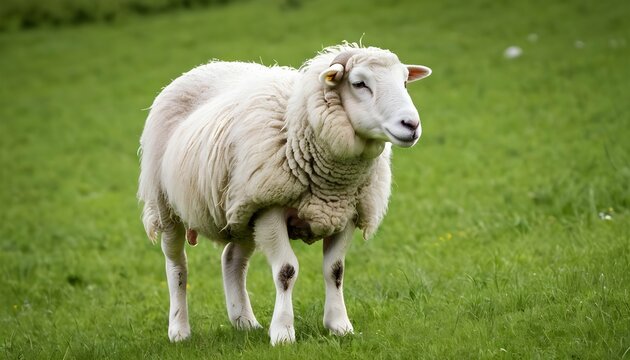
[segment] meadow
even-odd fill
[[[300,1],[249,0],[217,7],[175,10],[148,16],[127,16],[116,21],[0,32],[0,356],[9,359],[331,358],[382,359],[438,358],[517,358],[630,359],[630,23],[630,5],[622,1],[404,1]],[[434,75],[408,87],[421,115],[424,135],[413,149],[395,149],[393,159],[394,181],[389,211],[376,237],[365,243],[357,233],[346,260],[345,295],[355,335],[339,338],[328,334],[322,326],[324,287],[321,272],[321,244],[293,243],[301,267],[294,294],[297,344],[270,348],[266,331],[240,332],[232,329],[225,310],[220,271],[220,248],[208,240],[188,250],[190,315],[193,334],[189,341],[172,345],[167,338],[168,300],[162,251],[145,237],[140,218],[141,207],[136,200],[139,137],[151,102],[160,89],[182,73],[213,58],[298,66],[324,46],[362,38],[363,44],[392,49],[405,62],[431,66]],[[248,287],[256,315],[266,329],[271,318],[275,292],[265,256],[256,253],[250,267]],[[506,58],[503,53],[508,46],[520,46],[520,57]]]

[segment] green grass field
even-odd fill
[[[0,33],[0,356],[10,359],[262,358],[399,358],[517,358],[630,359],[630,65],[630,5],[622,1],[408,1],[290,2],[270,0],[129,18],[113,23]],[[150,103],[161,88],[181,73],[212,58],[298,66],[322,47],[345,40],[356,41],[363,36],[364,44],[392,49],[403,61],[431,66],[435,74],[409,88],[423,120],[423,137],[415,148],[394,150],[394,186],[388,214],[375,239],[365,243],[357,236],[347,257],[345,287],[347,307],[357,334],[340,339],[327,334],[322,325],[324,286],[321,277],[321,244],[293,243],[301,265],[294,296],[298,344],[270,348],[265,330],[246,333],[233,330],[226,315],[220,272],[220,248],[207,240],[189,251],[189,303],[193,337],[187,342],[172,345],[167,339],[168,299],[161,249],[147,241],[140,220],[140,208],[135,197],[138,172],[138,141]],[[268,264],[260,253],[251,263],[248,285],[257,319],[267,328],[272,314],[275,294]],[[510,45],[521,46],[523,56],[507,60],[502,53]]]

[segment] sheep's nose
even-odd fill
[[[414,119],[402,119],[401,122],[402,126],[412,131],[415,131],[419,126],[419,121]]]

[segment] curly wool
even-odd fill
[[[341,231],[349,221],[354,221],[367,238],[373,235],[386,211],[391,179],[389,146],[373,146],[357,136],[344,110],[338,92],[324,88],[317,78],[337,53],[349,49],[380,54],[371,48],[363,49],[349,44],[326,49],[299,70],[282,67],[265,67],[257,64],[215,62],[195,68],[174,81],[156,98],[141,140],[142,158],[139,198],[145,202],[144,220],[147,233],[153,238],[168,222],[181,221],[189,227],[214,240],[231,241],[252,237],[251,222],[258,211],[274,205],[296,209],[299,218],[310,223],[310,237],[321,238]]]

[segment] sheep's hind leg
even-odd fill
[[[270,339],[272,346],[281,343],[291,343],[295,341],[294,319],[292,301],[292,290],[298,275],[298,261],[290,245],[286,224],[286,217],[283,209],[277,208],[272,208],[261,213],[255,222],[255,241],[257,245],[266,256],[271,267],[276,289],[276,298],[274,311],[269,331]]]
[[[184,247],[185,243],[184,229],[181,223],[170,223],[164,227],[162,234],[161,247],[166,259],[166,272],[170,298],[170,305],[168,334],[169,338],[172,342],[176,342],[184,340],[190,336],[190,329],[186,297],[187,273],[187,261]]]
[[[253,252],[255,247],[254,242],[248,243],[229,243],[225,248],[222,255],[222,268],[227,310],[229,318],[234,327],[241,330],[245,330],[261,328],[253,312],[246,288],[246,278],[249,259]]]
[[[343,231],[330,237],[324,239],[323,252],[324,252],[323,267],[323,273],[325,281],[326,291],[325,305],[323,322],[325,327],[333,333],[337,335],[345,335],[353,332],[353,328],[347,315],[343,292],[343,280],[345,255],[351,243],[355,226],[350,223]]]

